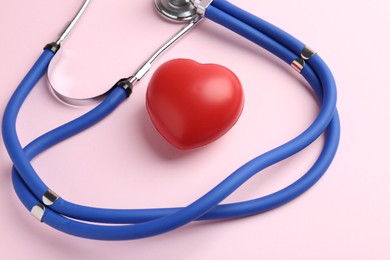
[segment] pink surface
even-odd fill
[[[371,1],[288,1],[267,1],[231,0],[236,4],[283,28],[316,49],[332,69],[338,83],[339,97],[338,106],[342,121],[342,136],[340,148],[334,163],[321,181],[302,197],[283,207],[264,214],[232,221],[193,224],[165,235],[137,241],[113,242],[92,241],[69,236],[40,223],[31,217],[14,194],[10,178],[11,163],[2,142],[0,146],[0,259],[288,259],[390,259],[390,195],[389,124],[388,87],[390,32],[389,2],[385,0]],[[242,81],[246,96],[244,111],[237,125],[221,139],[203,148],[190,152],[181,152],[171,147],[160,137],[148,118],[144,103],[149,74],[136,89],[134,95],[103,123],[39,156],[33,163],[42,179],[61,196],[71,201],[95,206],[137,208],[187,205],[210,189],[243,163],[297,135],[315,118],[318,107],[303,81],[292,69],[261,49],[207,20],[160,59],[158,64],[173,58],[190,58],[203,63],[218,63],[234,71]],[[181,26],[164,22],[154,13],[152,1],[94,1],[84,18],[64,47],[64,57],[57,66],[55,81],[68,86],[111,86],[116,80],[133,72],[149,54]],[[12,92],[41,52],[42,46],[53,40],[82,1],[17,0],[0,2],[0,112],[4,108]],[[41,80],[23,107],[18,122],[18,129],[23,145],[44,132],[87,111],[90,107],[76,108],[65,106],[51,96],[45,79]],[[319,140],[303,152],[255,177],[226,201],[244,200],[267,194],[287,185],[303,174],[319,153],[323,140]]]

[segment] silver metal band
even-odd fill
[[[59,197],[56,193],[49,189],[42,197],[42,201],[44,204],[45,205],[50,206],[54,204],[54,203]]]
[[[303,69],[305,64],[305,60],[302,58],[300,57],[298,58],[292,62],[291,66],[300,74]]]
[[[301,73],[306,63],[306,61],[313,57],[313,56],[317,53],[308,47],[306,45],[301,52],[301,57],[299,57],[292,62],[291,66],[299,73]]]
[[[307,60],[308,60],[316,54],[316,52],[312,50],[312,49],[307,46],[305,46],[302,51],[301,54],[302,59]]]
[[[43,204],[38,204],[33,207],[30,212],[37,220],[41,222],[45,212],[45,205],[48,206],[50,206],[54,204],[54,203],[59,197],[56,193],[49,189],[42,197],[42,200]]]
[[[42,204],[38,204],[36,205],[32,208],[30,212],[31,212],[31,213],[38,221],[42,222],[42,219],[44,215],[45,211],[45,206]]]
[[[191,0],[196,8],[199,15],[203,17],[205,14],[207,7],[214,1],[212,0]]]

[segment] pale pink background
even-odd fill
[[[342,137],[339,151],[333,165],[317,185],[303,196],[285,206],[262,215],[231,221],[192,224],[168,234],[138,241],[104,242],[82,239],[66,235],[37,222],[19,202],[12,188],[10,177],[11,164],[2,142],[0,146],[0,259],[356,259],[390,259],[390,226],[389,91],[390,2],[386,0],[366,1],[266,1],[232,0],[236,4],[283,28],[316,49],[327,62],[337,79],[339,95],[338,105],[342,122]],[[241,79],[247,97],[243,114],[236,126],[220,140],[206,147],[190,152],[180,152],[170,147],[156,132],[150,122],[144,106],[144,97],[150,73],[138,86],[133,96],[103,123],[39,156],[34,162],[36,169],[47,184],[64,198],[79,203],[97,206],[137,208],[187,205],[210,189],[247,160],[278,145],[300,133],[316,116],[319,108],[303,82],[292,69],[269,54],[210,21],[206,21],[160,59],[158,64],[173,58],[189,58],[206,63],[219,63],[233,70]],[[111,86],[116,80],[133,72],[150,53],[181,26],[162,21],[153,10],[153,1],[94,1],[80,24],[64,47],[66,59],[60,61],[54,78],[58,84],[83,87],[89,85],[97,88]],[[12,92],[41,52],[43,46],[54,39],[82,1],[19,0],[15,1],[0,0],[0,117]],[[19,134],[24,145],[42,133],[87,111],[91,107],[75,108],[60,104],[50,93],[45,78],[36,87],[22,109],[18,123]],[[320,140],[303,152],[255,177],[229,198],[229,202],[253,198],[270,193],[292,182],[305,172],[319,153],[323,140]]]

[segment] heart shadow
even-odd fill
[[[194,149],[188,150],[181,150],[173,146],[164,139],[157,130],[153,124],[151,120],[145,107],[143,105],[139,110],[137,114],[138,118],[138,125],[143,136],[150,148],[151,153],[153,153],[159,157],[165,160],[176,160],[191,156],[200,152],[205,151],[203,150],[208,148],[205,146]]]

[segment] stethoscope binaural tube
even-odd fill
[[[42,221],[57,229],[70,234],[93,239],[116,240],[141,238],[163,233],[197,219],[208,219],[242,217],[266,211],[279,206],[297,197],[313,185],[324,173],[330,164],[337,149],[339,138],[339,122],[337,113],[335,109],[336,101],[335,83],[329,70],[317,54],[307,60],[301,72],[312,87],[323,104],[319,115],[315,122],[301,135],[288,143],[254,159],[243,166],[225,180],[214,189],[186,208],[133,210],[121,210],[99,209],[76,205],[59,198],[50,206],[46,206]],[[8,149],[15,145],[15,151],[10,152],[15,167],[13,171],[13,179],[15,190],[26,207],[30,210],[35,206],[42,203],[41,198],[48,189],[41,181],[29,162],[34,156],[49,147],[94,124],[108,114],[125,99],[126,93],[120,88],[115,89],[101,105],[84,116],[91,119],[80,128],[73,121],[39,138],[26,147],[25,152],[21,151],[22,148],[14,143],[18,141],[14,127],[8,128],[4,126],[14,126],[18,111],[28,93],[45,70],[46,65],[52,57],[50,50],[46,50],[33,69],[34,73],[29,73],[28,78],[21,86],[22,90],[16,92],[12,100],[17,102],[9,106],[5,113],[3,125],[3,135]],[[322,153],[311,169],[301,178],[289,186],[277,192],[264,197],[249,201],[217,206],[217,204],[252,176],[262,169],[287,157],[301,150],[320,136],[327,129],[326,140]],[[303,45],[290,36],[276,28],[271,28],[272,33],[262,32],[243,21],[248,18],[239,16],[234,19],[232,12],[240,11],[227,2],[215,0],[207,10],[206,17],[219,23],[247,37],[270,50],[285,61],[290,64],[300,57]],[[119,226],[104,226],[83,223],[69,218],[107,224],[119,224],[142,223],[133,225]],[[267,27],[262,20],[254,21],[261,28]]]

